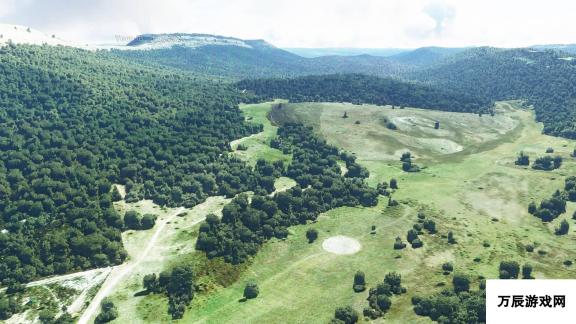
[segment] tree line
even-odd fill
[[[307,76],[295,78],[255,79],[249,79],[241,81],[235,84],[239,89],[252,91],[262,100],[266,100],[278,98],[287,99],[293,102],[347,102],[358,104],[392,105],[406,107],[412,107],[459,112],[492,112],[492,104],[491,100],[481,99],[462,93],[439,89],[426,85],[386,78],[382,78],[359,74],[334,74],[328,75]]]

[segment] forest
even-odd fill
[[[41,277],[121,263],[126,257],[120,234],[126,227],[111,203],[119,198],[111,192],[112,184],[124,184],[127,190],[127,202],[150,198],[159,205],[191,207],[212,195],[233,196],[237,193],[260,188],[260,176],[239,160],[228,154],[230,141],[260,131],[262,126],[246,123],[236,104],[242,99],[232,86],[185,74],[138,65],[102,52],[93,52],[63,47],[11,45],[0,48],[0,231],[0,283],[9,287]]]
[[[488,113],[492,111],[492,101],[449,91],[441,90],[428,86],[386,78],[382,78],[358,74],[334,74],[332,75],[308,76],[289,79],[249,79],[241,81],[235,84],[239,89],[252,91],[262,99],[270,99],[279,98],[288,99],[292,102],[349,102],[355,104],[366,104],[389,105],[404,107],[414,107],[447,111],[461,112]]]

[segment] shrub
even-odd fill
[[[500,279],[517,279],[518,277],[519,272],[520,268],[518,263],[515,261],[501,261],[500,264],[499,268],[500,274]]]
[[[524,264],[522,268],[522,275],[523,279],[533,279],[531,275],[532,271],[532,266],[529,264]]]
[[[516,165],[525,166],[529,165],[529,158],[528,156],[523,153],[525,152],[520,152],[518,156],[516,161],[515,162]]]
[[[566,220],[562,220],[559,227],[557,229],[556,227],[555,234],[558,235],[564,235],[568,233],[569,231],[569,224]]]
[[[448,243],[451,244],[455,244],[457,243],[456,239],[455,239],[452,231],[451,230],[448,234],[447,239]]]
[[[125,213],[124,219],[124,223],[127,229],[137,230],[141,228],[141,218],[139,213],[133,210],[130,210]]]
[[[412,248],[417,249],[415,248],[419,248],[423,246],[423,242],[418,238],[416,239],[411,242]]]
[[[436,233],[436,226],[434,221],[428,219],[424,221],[423,226],[430,234],[432,234]]]
[[[118,316],[118,312],[116,307],[112,301],[108,298],[104,298],[101,303],[101,311],[97,316],[95,320],[95,323],[106,323],[111,321],[117,318]]]
[[[346,324],[350,324],[357,323],[359,318],[359,316],[357,312],[350,306],[345,306],[347,307],[340,307],[336,308],[334,318],[336,320],[338,320]],[[333,321],[333,323],[339,323],[341,322]]]
[[[237,151],[244,151],[248,150],[248,147],[244,144],[238,144],[236,148]]]

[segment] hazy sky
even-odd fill
[[[576,1],[571,0],[326,0],[99,0],[0,0],[0,22],[4,23],[25,25],[68,40],[90,43],[112,43],[123,41],[142,33],[182,32],[215,34],[252,39],[264,39],[279,47],[411,47],[434,45],[449,46],[488,45],[509,47],[548,43],[576,43]]]

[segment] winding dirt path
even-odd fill
[[[159,237],[166,225],[177,217],[178,214],[182,212],[185,208],[181,207],[173,212],[170,216],[165,218],[160,224],[157,224],[154,234],[138,257],[113,268],[110,274],[90,303],[88,307],[80,317],[77,323],[80,324],[88,324],[92,318],[94,318],[99,310],[102,300],[111,293],[114,289],[121,281],[124,278],[145,258],[156,244]]]

